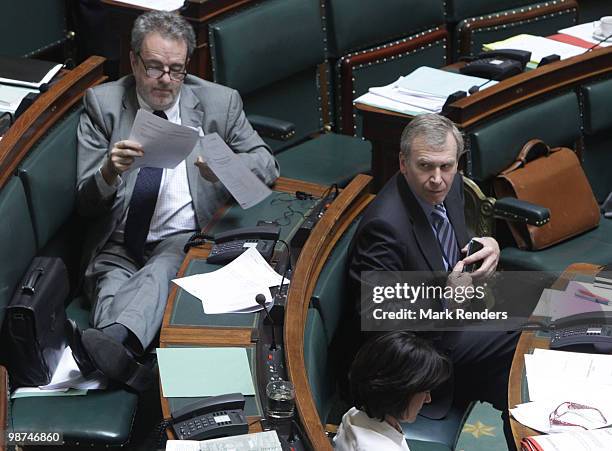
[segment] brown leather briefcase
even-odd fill
[[[558,148],[550,149],[542,140],[534,139],[525,144],[515,162],[499,174],[494,183],[496,197],[513,197],[546,207],[550,210],[550,222],[540,227],[525,224],[509,223],[510,228],[519,248],[534,250],[543,249],[596,227],[599,223],[600,217],[599,207],[594,196],[590,185],[575,153],[569,148]]]

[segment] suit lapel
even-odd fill
[[[204,112],[198,108],[199,104],[199,99],[192,93],[191,89],[183,86],[181,90],[181,96],[179,105],[182,125],[198,128],[202,128],[204,117]],[[199,224],[203,224],[204,220],[198,207],[199,205],[200,189],[202,185],[198,168],[194,164],[198,156],[203,156],[203,147],[200,140],[198,140],[193,150],[186,159],[187,174],[189,187]]]
[[[409,215],[411,221],[413,225],[413,232],[415,236],[415,240],[431,269],[435,271],[445,271],[446,269],[438,241],[431,228],[431,226],[422,209],[404,178],[402,174],[398,172],[397,177],[398,189]]]
[[[128,139],[134,122],[136,113],[139,108],[135,87],[133,88],[129,87],[126,91],[122,101],[123,110],[121,119],[119,123],[118,140],[124,140]],[[134,170],[123,176],[125,185],[124,207],[124,211],[128,208],[129,204],[136,180],[138,171]]]

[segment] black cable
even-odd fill
[[[607,41],[611,38],[612,38],[612,34],[610,34],[604,39],[595,44],[587,49],[583,54],[592,51],[595,47],[599,46]]]
[[[167,437],[166,432],[168,428],[172,425],[171,421],[166,419],[162,419],[156,428],[155,433],[157,441],[157,449],[164,449],[167,441]]]

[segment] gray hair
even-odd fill
[[[402,133],[400,141],[400,150],[405,159],[409,158],[412,145],[417,137],[424,139],[429,148],[435,149],[443,147],[446,142],[449,133],[451,133],[457,145],[457,161],[462,154],[464,149],[464,143],[462,135],[452,121],[445,117],[437,114],[423,114],[415,117],[405,128]]]
[[[195,34],[191,25],[181,16],[173,12],[161,11],[150,11],[137,17],[132,28],[131,39],[131,48],[135,53],[139,54],[141,50],[144,39],[147,34],[156,32],[166,39],[183,40],[187,46],[187,60],[191,57],[196,45],[195,38]]]

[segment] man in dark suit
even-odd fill
[[[399,157],[400,171],[390,179],[364,213],[352,243],[349,256],[349,291],[355,304],[353,321],[359,324],[362,271],[450,271],[446,286],[470,285],[472,281],[489,277],[495,271],[499,257],[499,246],[493,237],[477,237],[483,248],[469,257],[460,258],[466,251],[469,238],[463,211],[463,190],[462,177],[457,171],[458,161],[463,151],[463,140],[460,133],[451,121],[439,115],[429,114],[415,117],[402,133]],[[428,333],[437,348],[449,356],[454,366],[454,397],[451,386],[446,386],[446,394],[432,395],[431,408],[423,412],[428,416],[439,419],[446,414],[453,398],[458,402],[478,399],[488,401],[507,414],[507,382],[517,337],[516,333],[459,331]],[[480,267],[469,275],[462,272],[464,266],[479,261]]]
[[[266,184],[271,184],[279,174],[278,165],[269,149],[247,121],[239,94],[234,90],[186,74],[189,58],[195,47],[195,35],[189,23],[178,14],[154,11],[139,16],[133,26],[130,59],[133,74],[86,91],[84,109],[78,129],[78,190],[77,203],[79,213],[90,220],[83,252],[86,266],[84,288],[93,305],[90,328],[81,333],[72,323],[67,325],[71,348],[76,361],[84,374],[97,369],[110,378],[138,390],[146,389],[152,381],[152,374],[133,358],[151,346],[160,327],[170,284],[184,257],[183,246],[193,232],[202,228],[220,206],[230,199],[229,192],[207,167],[203,141],[198,141],[189,155],[174,169],[148,168],[133,170],[132,165],[148,151],[139,143],[129,139],[136,112],[141,108],[173,123],[198,129],[201,135],[217,133],[248,168]]]

